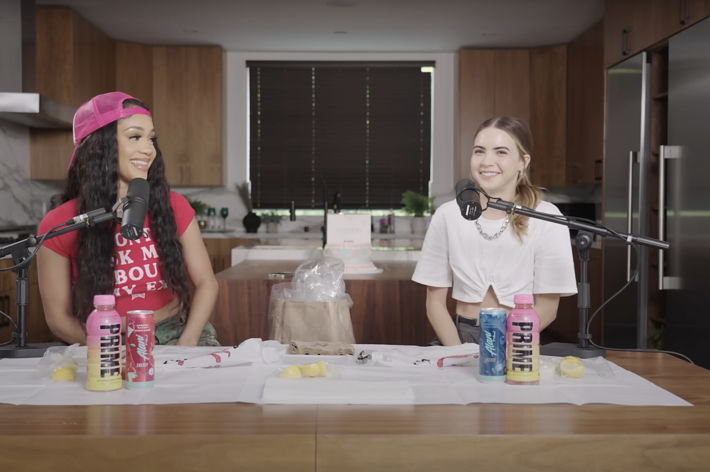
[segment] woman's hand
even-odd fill
[[[197,345],[207,322],[212,315],[218,294],[218,285],[203,241],[197,223],[194,218],[180,238],[183,248],[183,252],[188,275],[195,288],[190,310],[185,328],[178,341],[177,345],[193,346]]]
[[[86,334],[79,320],[72,315],[73,308],[71,281],[71,261],[46,247],[41,247],[37,255],[38,275],[39,287],[43,305],[46,322],[52,333],[61,340],[69,344],[79,343],[85,346],[86,342]]]
[[[181,346],[197,346],[197,345],[199,341],[199,337],[196,338],[192,337],[184,336],[180,336],[180,337],[176,343],[176,345]]]
[[[459,345],[461,342],[458,332],[446,304],[449,287],[437,287],[427,286],[426,308],[427,316],[442,345],[446,346]]]

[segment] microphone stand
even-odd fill
[[[497,209],[511,215],[517,214],[566,226],[573,229],[577,229],[578,233],[575,239],[578,250],[580,263],[580,280],[578,288],[579,330],[578,336],[579,344],[567,343],[550,343],[540,347],[540,354],[555,356],[573,356],[581,358],[605,357],[606,351],[590,345],[591,336],[588,331],[588,311],[590,307],[590,286],[588,282],[587,265],[589,258],[589,252],[593,239],[593,233],[603,237],[612,236],[619,237],[628,244],[635,243],[664,250],[670,247],[668,243],[656,239],[628,234],[613,232],[604,227],[570,220],[563,216],[556,216],[544,214],[522,206],[496,198],[489,197],[481,188],[466,187],[487,196],[488,202],[487,208]]]
[[[33,261],[28,248],[35,247],[42,238],[49,239],[73,231],[96,225],[114,218],[114,213],[119,206],[129,200],[124,197],[115,204],[111,212],[107,212],[103,209],[94,210],[74,219],[81,221],[41,236],[31,237],[0,248],[0,258],[11,253],[17,274],[16,285],[17,325],[12,337],[18,340],[16,346],[10,345],[0,346],[0,358],[21,358],[42,357],[47,348],[54,346],[64,346],[64,343],[36,343],[28,345],[26,340],[27,336],[26,329],[26,310],[29,299],[29,286],[27,277],[29,268]]]

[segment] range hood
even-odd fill
[[[0,0],[0,120],[8,121],[33,128],[71,129],[75,108],[36,93],[35,64],[36,59],[35,16],[34,0]]]

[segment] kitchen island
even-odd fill
[[[410,280],[417,262],[409,261],[392,261],[388,262],[376,262],[377,266],[383,269],[383,273],[363,275],[345,274],[344,279],[347,292],[353,300],[353,306],[350,311],[356,342],[372,344],[426,345],[435,335],[427,319],[425,306],[426,287]],[[269,274],[294,271],[303,260],[246,260],[217,274],[220,291],[214,313],[210,321],[217,331],[218,339],[222,345],[235,345],[249,338],[268,339],[268,310],[271,287],[275,284],[291,281],[289,276],[282,279],[269,278]]]

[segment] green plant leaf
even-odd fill
[[[411,214],[417,217],[421,217],[431,212],[431,198],[427,196],[419,194],[411,190],[407,190],[402,195],[403,211],[407,214]]]

